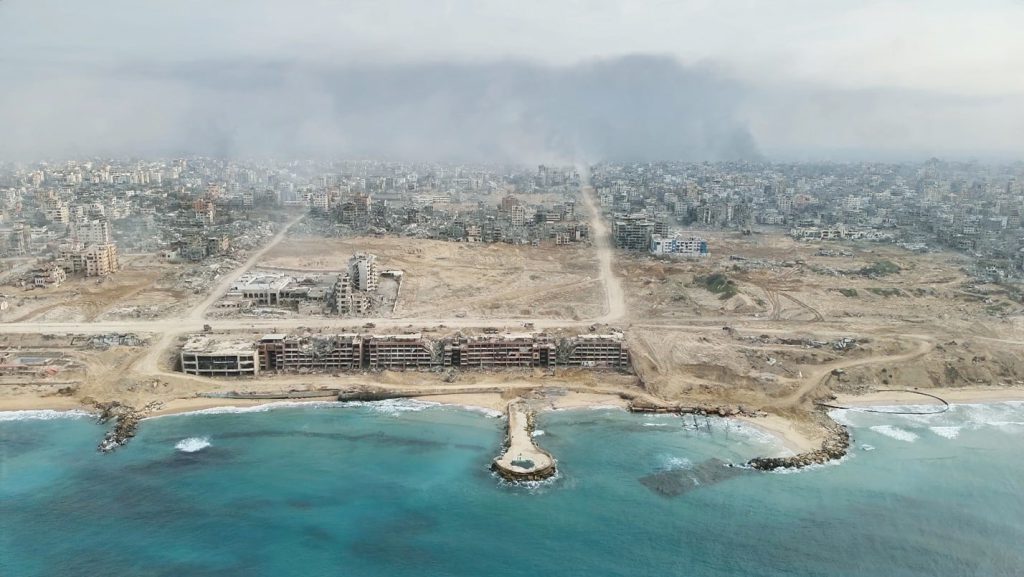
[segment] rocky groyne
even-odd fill
[[[505,448],[502,454],[492,462],[491,469],[506,480],[512,482],[541,481],[549,478],[556,474],[556,460],[548,453],[533,442],[534,414],[523,400],[514,400],[507,405],[508,429],[505,441]]]
[[[748,466],[757,470],[768,471],[780,469],[797,468],[826,463],[841,458],[847,454],[850,442],[850,436],[845,426],[840,425],[822,413],[820,419],[827,435],[819,448],[814,450],[787,457],[757,457],[747,462]],[[762,411],[753,410],[741,405],[696,405],[688,406],[675,403],[662,403],[649,399],[636,398],[631,400],[629,408],[631,412],[727,417],[761,417],[768,414]]]
[[[764,416],[763,412],[753,410],[741,405],[685,405],[669,403],[657,403],[649,399],[634,398],[630,400],[629,411],[637,413],[675,414],[692,414],[702,416],[712,416],[727,417],[742,416],[751,417]]]
[[[827,434],[819,449],[814,450],[787,457],[759,457],[749,460],[747,465],[756,470],[767,471],[782,469],[802,468],[811,465],[823,464],[843,457],[847,454],[850,443],[850,436],[846,427],[832,421],[830,425],[826,425]]]
[[[140,410],[130,406],[115,401],[107,403],[95,403],[96,408],[100,410],[98,421],[104,423],[114,420],[114,426],[104,437],[96,449],[103,453],[108,453],[127,443],[135,435],[140,422],[150,412],[161,406],[160,402],[154,402],[147,405]]]

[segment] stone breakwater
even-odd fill
[[[842,458],[847,454],[850,442],[850,436],[846,427],[835,422],[823,413],[820,417],[826,430],[826,437],[818,449],[787,457],[757,457],[747,462],[748,466],[757,470],[768,471],[787,468],[798,468],[825,463]],[[641,413],[670,413],[684,415],[731,417],[739,416],[752,417],[764,416],[766,413],[741,406],[726,406],[704,405],[687,406],[676,404],[659,403],[646,399],[633,399],[630,404],[630,411]]]
[[[850,443],[850,434],[845,426],[833,422],[832,424],[826,426],[828,433],[820,448],[815,450],[787,457],[759,457],[749,460],[747,465],[756,470],[769,471],[780,469],[802,468],[811,465],[823,464],[843,457],[847,454]]]
[[[685,405],[665,403],[657,403],[647,399],[634,398],[630,400],[629,411],[637,413],[683,414],[691,414],[701,416],[714,416],[725,417],[742,416],[751,417],[764,416],[763,412],[749,409],[741,405]]]
[[[550,454],[535,444],[532,434],[534,430],[534,414],[522,400],[514,400],[507,405],[508,426],[503,453],[492,462],[491,469],[507,481],[515,482],[544,480],[553,476],[556,472],[556,461]]]
[[[108,453],[127,443],[135,434],[141,420],[151,411],[159,407],[162,403],[156,402],[150,403],[140,410],[114,401],[109,403],[96,403],[96,407],[101,411],[98,420],[102,424],[114,419],[116,424],[104,437],[96,449],[103,453]]]

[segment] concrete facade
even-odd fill
[[[259,373],[259,359],[255,343],[245,340],[218,341],[206,336],[193,336],[183,346],[180,357],[182,372],[193,375],[216,377],[254,376]]]

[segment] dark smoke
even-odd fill
[[[210,62],[110,69],[27,69],[0,98],[0,155],[10,158],[98,154],[127,155],[207,154],[229,157],[367,157],[406,160],[505,161],[526,163],[583,160],[720,160],[751,159],[760,156],[749,130],[737,113],[742,88],[709,67],[686,67],[667,57],[634,56],[555,68],[523,62],[495,62],[476,64],[430,63],[333,67],[300,63]]]

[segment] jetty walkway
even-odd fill
[[[534,414],[525,402],[519,398],[507,404],[508,428],[505,451],[492,462],[492,469],[505,479],[511,481],[534,481],[546,479],[554,475],[556,471],[556,461],[549,453],[535,444],[532,436],[534,420]]]

